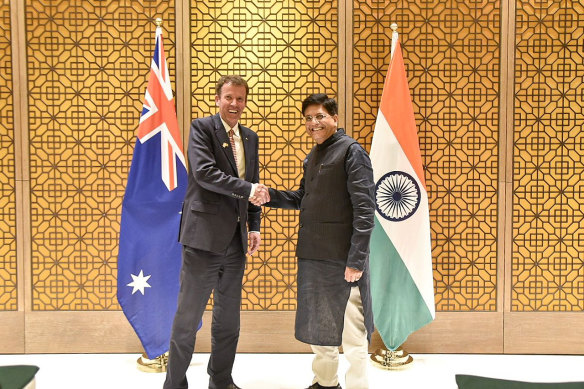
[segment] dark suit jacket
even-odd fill
[[[248,197],[253,183],[259,183],[258,146],[258,135],[240,124],[239,129],[242,139],[245,153],[246,175],[245,180],[238,178],[237,170],[229,138],[218,113],[212,116],[194,120],[191,125],[188,148],[189,169],[187,190],[183,206],[179,239],[180,243],[186,246],[216,253],[221,253],[226,249],[234,235],[236,226],[240,225],[242,244],[245,252],[247,247],[247,226],[252,231],[260,231],[260,216],[261,208],[248,202]]]

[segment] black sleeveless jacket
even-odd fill
[[[348,136],[337,136],[338,132],[322,144],[314,147],[307,157],[304,176],[305,180],[305,193],[300,205],[300,220],[298,234],[298,242],[296,254],[300,258],[305,258],[340,261],[345,266],[351,242],[353,216],[351,202],[347,188],[347,174],[344,167],[346,154],[350,145],[357,142]]]
[[[374,210],[374,186],[370,160],[367,154],[355,140],[345,134],[344,129],[340,129],[322,144],[315,146],[304,161],[304,175],[297,190],[285,191],[270,189],[271,200],[266,206],[279,208],[300,210],[300,220],[296,255],[300,258],[333,261],[362,271],[368,258],[370,234],[373,228]],[[350,179],[347,169],[352,167],[357,171],[352,171]]]

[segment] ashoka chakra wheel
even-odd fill
[[[376,196],[376,208],[380,215],[386,219],[392,221],[401,221],[406,219],[413,215],[419,206],[421,193],[418,184],[412,176],[404,172],[398,171],[393,171],[386,174],[379,179],[376,185],[375,198]]]

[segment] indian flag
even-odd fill
[[[400,45],[394,32],[391,62],[387,73],[376,123],[370,152],[376,186],[375,191],[376,202],[375,225],[372,235],[370,248],[371,286],[375,324],[388,350],[396,350],[410,334],[432,321],[435,315],[428,199],[413,109]]]

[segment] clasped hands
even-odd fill
[[[262,184],[258,184],[255,190],[254,196],[249,198],[249,201],[253,204],[257,206],[260,206],[270,201],[270,197],[268,189],[269,188]]]

